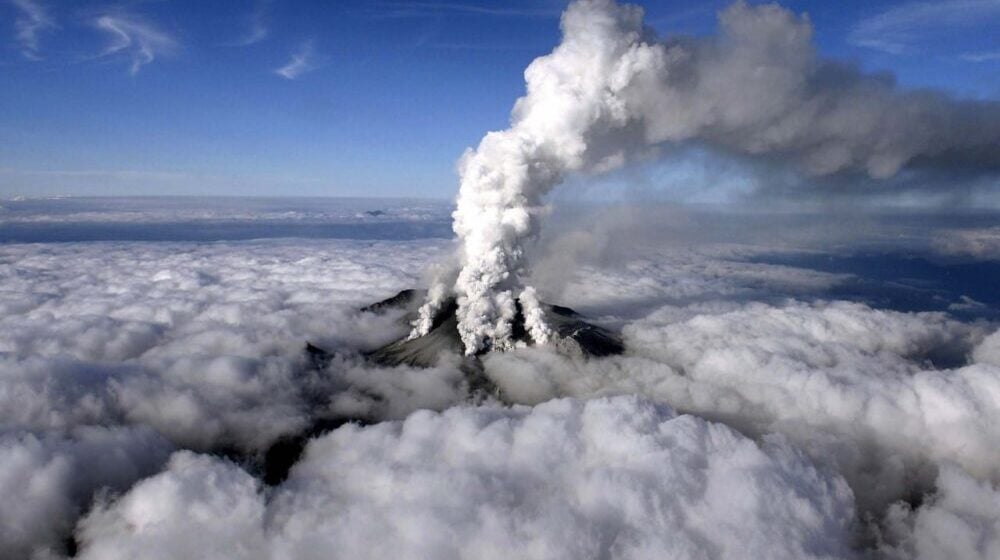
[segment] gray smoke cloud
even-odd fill
[[[511,323],[526,280],[525,242],[537,233],[545,195],[570,174],[602,172],[683,144],[700,143],[722,151],[783,164],[811,177],[850,176],[876,182],[893,177],[902,169],[951,169],[996,171],[1000,166],[1000,107],[996,102],[957,101],[937,92],[898,90],[890,78],[863,74],[855,68],[819,58],[812,43],[812,27],[808,19],[776,5],[750,6],[740,1],[719,13],[719,35],[705,39],[657,38],[642,23],[642,9],[608,0],[581,0],[569,5],[562,17],[563,42],[548,55],[535,59],[525,71],[527,94],[515,102],[509,129],[487,134],[476,148],[468,150],[459,163],[460,186],[453,226],[461,241],[460,268],[452,289],[458,295],[460,332],[468,353],[513,347]],[[422,335],[453,280],[446,274],[437,284],[412,335]],[[533,296],[519,302],[531,318]],[[529,321],[528,329],[544,331]]]

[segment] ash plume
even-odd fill
[[[525,242],[537,234],[544,196],[571,173],[597,173],[689,143],[700,143],[718,151],[775,161],[811,178],[842,176],[877,185],[905,168],[918,172],[976,168],[994,174],[1000,166],[1000,106],[994,102],[959,101],[931,91],[902,91],[885,75],[866,75],[853,67],[820,58],[813,47],[810,20],[775,5],[750,6],[740,1],[719,13],[719,35],[702,39],[680,38],[658,39],[644,26],[642,9],[605,0],[580,0],[570,5],[562,16],[563,41],[552,52],[533,61],[525,71],[527,93],[514,104],[509,129],[489,133],[459,160],[460,187],[453,227],[460,240],[460,269],[452,288],[448,273],[432,289],[411,336],[421,336],[450,289],[458,296],[459,331],[467,354],[513,348],[512,323],[519,301],[527,317],[540,317],[533,307],[537,299],[526,283]],[[545,333],[545,324],[528,325],[534,331]]]

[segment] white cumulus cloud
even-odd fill
[[[233,465],[187,453],[176,454],[165,472],[141,483],[116,502],[98,508],[80,523],[81,558],[183,558],[220,552],[231,558],[322,558],[335,551],[338,556],[374,558],[703,558],[710,549],[714,558],[848,558],[852,514],[851,493],[842,479],[819,469],[778,439],[756,444],[731,429],[690,416],[676,416],[669,408],[632,397],[586,401],[558,400],[533,408],[463,407],[440,413],[419,412],[405,420],[365,428],[345,427],[312,442],[289,479],[272,494],[263,496],[254,480]]]
[[[138,480],[159,470],[171,451],[171,446],[153,431],[145,428],[107,428],[91,426],[78,426],[62,434],[52,433],[39,436],[25,432],[9,432],[0,434],[0,490],[5,498],[0,504],[0,545],[6,558],[27,558],[35,554],[64,552],[64,541],[71,532],[77,517],[89,507],[96,493],[103,490],[124,491]]]
[[[417,283],[421,267],[443,247],[433,243],[281,242],[188,246],[164,244],[90,244],[55,246],[39,251],[32,245],[8,246],[0,251],[4,260],[17,260],[17,267],[4,267],[0,325],[0,419],[33,429],[61,428],[83,422],[127,421],[152,425],[179,444],[204,449],[221,443],[251,450],[264,448],[278,436],[299,431],[309,423],[309,403],[319,394],[332,399],[335,387],[347,388],[342,377],[307,371],[302,347],[309,340],[330,348],[363,348],[384,343],[403,333],[392,317],[356,314],[355,308]],[[413,404],[441,401],[441,389],[462,380],[445,368],[428,396],[418,390],[421,376],[361,375],[345,364],[343,377],[357,376],[371,398],[394,387]],[[386,409],[397,416],[410,412],[402,399]]]
[[[725,422],[750,434],[782,433],[819,460],[836,468],[852,485],[863,508],[877,511],[903,496],[916,483],[931,487],[935,466],[952,461],[982,479],[1000,480],[1000,407],[995,397],[1000,391],[1000,371],[993,364],[976,362],[959,367],[982,337],[982,331],[934,313],[911,314],[882,311],[846,302],[806,304],[793,302],[780,306],[731,302],[664,308],[624,328],[630,356],[583,363],[536,348],[488,356],[487,373],[505,393],[518,402],[541,402],[561,394],[583,397],[634,392],[663,400],[682,410]]]
[[[959,469],[947,467],[941,471],[937,481],[937,491],[926,503],[915,510],[902,504],[894,506],[887,515],[885,542],[881,548],[886,557],[895,560],[900,559],[930,560],[946,558],[956,560],[980,560],[1000,557],[1000,489],[997,485],[978,481]]]

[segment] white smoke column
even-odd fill
[[[608,0],[576,2],[567,9],[562,18],[564,41],[552,54],[535,60],[525,72],[528,93],[514,106],[511,129],[487,134],[477,149],[466,152],[459,164],[461,184],[453,226],[462,242],[462,268],[455,286],[459,305],[459,331],[469,355],[487,346],[500,350],[512,347],[511,323],[516,313],[515,297],[520,296],[524,259],[523,239],[534,234],[542,196],[553,188],[568,171],[581,169],[592,160],[587,137],[596,129],[618,130],[628,123],[628,113],[617,94],[646,64],[638,63],[662,55],[662,48],[642,42],[642,10],[633,6],[618,6]],[[432,304],[424,308],[424,315],[434,313]],[[538,324],[539,336],[545,330]]]
[[[775,5],[749,6],[739,1],[719,14],[720,35],[711,39],[658,41],[642,26],[642,9],[608,0],[580,0],[570,5],[562,16],[563,42],[550,54],[534,60],[525,72],[527,94],[516,102],[508,130],[487,133],[476,149],[467,151],[459,162],[460,187],[453,227],[461,242],[461,270],[453,289],[458,299],[459,330],[467,353],[512,347],[511,325],[523,287],[525,240],[535,235],[543,197],[570,172],[607,170],[661,147],[694,140],[722,151],[769,158],[772,162],[785,162],[812,176],[848,172],[886,179],[916,159],[924,168],[1000,170],[1000,104],[989,102],[959,102],[931,92],[901,92],[885,77],[866,76],[854,68],[818,59],[813,45],[810,21]],[[427,302],[413,334],[421,335],[445,297]]]
[[[451,286],[454,282],[455,276],[453,268],[443,270],[437,270],[430,284],[424,305],[420,308],[417,316],[412,323],[412,329],[408,339],[411,340],[428,333],[432,328],[435,316],[451,295]]]
[[[542,305],[537,296],[537,292],[534,288],[529,286],[524,289],[521,294],[519,300],[521,304],[526,328],[532,339],[537,344],[549,344],[553,339],[554,333],[544,320],[544,313]]]

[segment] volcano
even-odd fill
[[[361,357],[370,364],[387,367],[403,365],[422,368],[435,367],[445,353],[462,357],[458,366],[464,374],[472,402],[485,398],[494,398],[502,402],[508,402],[497,385],[486,375],[480,358],[490,350],[483,350],[472,356],[466,356],[458,330],[457,301],[452,297],[438,311],[427,334],[416,338],[405,337],[370,351],[360,353]],[[567,307],[541,303],[545,322],[555,335],[547,346],[565,355],[580,357],[604,357],[623,353],[625,348],[619,336],[612,331],[585,321],[582,315]],[[377,420],[371,417],[359,416],[340,417],[334,416],[315,421],[311,427],[299,434],[283,438],[274,444],[265,454],[258,466],[265,481],[273,485],[284,481],[292,465],[298,461],[306,444],[310,439],[348,422],[366,424]],[[358,312],[380,314],[403,310],[399,321],[408,327],[417,316],[426,296],[426,290],[406,289],[388,298],[361,308]],[[306,342],[305,353],[311,368],[318,371],[326,369],[335,359],[335,353]],[[525,327],[523,312],[518,304],[513,326],[514,342],[531,346],[536,344]]]
[[[433,367],[438,361],[443,351],[463,356],[464,348],[459,333],[456,313],[458,306],[456,299],[450,298],[439,310],[428,333],[416,338],[405,337],[364,354],[370,362],[385,366],[408,365],[418,367]],[[584,357],[599,357],[620,354],[624,351],[624,345],[618,335],[605,328],[589,323],[579,314],[570,308],[556,305],[542,304],[546,324],[556,333],[555,342],[549,344],[559,352],[569,355]],[[425,291],[408,289],[386,299],[362,308],[362,312],[383,313],[391,309],[407,309],[401,320],[409,324],[416,318],[417,311],[425,296]],[[515,342],[531,346],[536,344],[525,327],[525,322],[522,310],[519,304],[513,324],[513,338]],[[478,356],[488,352],[488,348],[469,358],[478,363]]]
[[[475,355],[467,356],[458,330],[457,301],[451,297],[438,311],[427,334],[414,338],[404,337],[378,348],[361,353],[362,359],[376,366],[391,367],[403,365],[422,368],[436,367],[443,356],[449,354],[461,357],[460,368],[464,373],[472,394],[493,396],[503,400],[500,390],[485,374],[480,357],[489,352],[489,348],[481,350]],[[622,354],[626,348],[617,333],[588,322],[578,313],[567,307],[542,303],[541,307],[546,324],[556,335],[545,345],[564,355],[580,358],[595,358]],[[399,322],[409,326],[417,316],[427,290],[406,289],[388,298],[361,308],[362,313],[385,313],[396,310],[404,310]],[[334,358],[334,353],[307,342],[305,352],[313,369],[324,370]],[[522,310],[519,304],[512,328],[515,343],[533,346],[537,344],[526,328]]]

